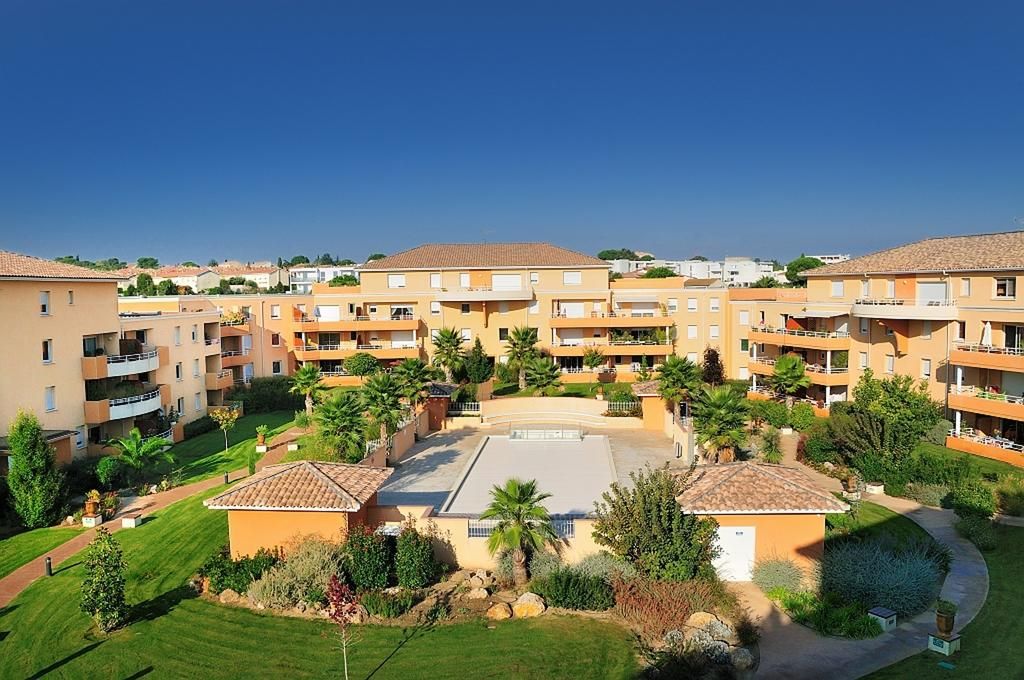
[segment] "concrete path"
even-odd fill
[[[95,529],[89,529],[24,565],[0,580],[0,608],[6,606],[23,590],[44,573],[44,558],[50,556],[55,572],[59,564],[85,548],[95,535]],[[114,517],[102,525],[111,533],[121,530],[121,517],[138,513],[144,517],[195,494],[203,492],[223,484],[223,473],[214,477],[153,494],[130,498]],[[305,432],[298,428],[293,428],[274,438],[270,449],[257,464],[258,469],[280,462],[287,450],[287,444]],[[236,481],[249,475],[247,468],[229,472],[229,481]]]
[[[900,622],[896,631],[868,640],[858,641],[824,637],[793,621],[777,607],[752,583],[735,584],[737,594],[761,629],[759,677],[798,680],[828,676],[832,680],[841,680],[858,678],[925,650],[927,646],[927,634],[935,631],[934,612],[929,610],[911,619]],[[881,495],[865,495],[865,500],[876,503],[908,517],[952,550],[954,559],[941,591],[941,597],[958,603],[957,630],[961,629],[975,618],[984,604],[989,589],[989,579],[985,561],[974,545],[959,536],[953,528],[954,514],[950,511],[923,506],[913,501]],[[838,481],[800,465],[801,469],[828,490],[838,489]],[[791,438],[785,437],[782,444],[784,449]],[[795,443],[791,443],[790,457],[795,451]],[[786,464],[798,465],[791,457]]]

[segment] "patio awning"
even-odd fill
[[[804,310],[804,311],[792,314],[790,318],[832,318],[840,316],[848,315],[850,311],[820,310]]]
[[[616,291],[615,296],[616,301],[625,302],[635,302],[656,303],[658,302],[658,298],[657,294],[621,292]]]

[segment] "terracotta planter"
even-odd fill
[[[93,516],[99,514],[99,501],[86,500],[84,507],[84,515]]]
[[[266,439],[265,435],[261,434],[257,434],[257,445],[261,446],[265,445],[265,441]]]
[[[948,636],[952,634],[955,622],[955,614],[947,614],[936,612],[936,627],[941,636]]]

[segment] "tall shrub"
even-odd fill
[[[419,533],[414,527],[406,526],[401,531],[396,541],[395,560],[395,569],[398,585],[404,588],[422,588],[435,582],[438,575],[438,564],[434,557],[431,537]]]
[[[347,569],[352,582],[358,590],[382,589],[388,586],[392,553],[387,537],[374,533],[370,526],[360,525],[350,529],[345,545]]]
[[[60,517],[64,500],[64,475],[55,468],[55,454],[52,446],[47,442],[38,419],[30,413],[19,411],[8,431],[8,443],[10,450],[9,469],[7,481],[13,509],[27,528],[37,528],[51,525]]]
[[[125,575],[126,565],[120,545],[109,533],[106,529],[101,527],[85,552],[85,575],[81,587],[81,610],[90,615],[101,631],[108,632],[124,625],[129,611],[125,595]]]

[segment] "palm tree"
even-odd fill
[[[734,461],[736,449],[743,445],[747,439],[746,423],[748,408],[744,399],[732,388],[724,386],[703,389],[693,405],[693,423],[699,444],[720,463]]]
[[[558,386],[560,379],[560,372],[559,367],[550,360],[544,357],[537,357],[527,362],[525,369],[525,384],[540,390]]]
[[[305,400],[305,409],[307,416],[312,417],[313,412],[314,400],[326,387],[322,381],[319,367],[314,364],[306,363],[301,366],[290,379],[291,383],[289,392],[302,395]]]
[[[454,381],[454,371],[460,367],[464,359],[463,340],[460,332],[453,328],[442,327],[433,335],[434,355],[433,360],[436,365],[444,369],[446,379],[449,383]]]
[[[659,370],[658,381],[658,394],[667,401],[677,404],[688,402],[700,391],[702,383],[702,373],[700,367],[694,362],[688,359],[674,355],[668,355]]]
[[[105,442],[107,446],[115,448],[122,463],[133,469],[137,475],[146,466],[158,460],[163,460],[170,463],[174,463],[174,457],[167,448],[174,443],[162,437],[143,438],[138,428],[133,428],[126,437],[112,439]]]
[[[774,366],[773,374],[767,378],[767,381],[775,391],[786,395],[787,408],[792,409],[794,396],[799,390],[810,386],[811,382],[805,371],[805,363],[800,356],[793,354],[786,354],[777,359]]]
[[[363,456],[364,452],[366,424],[364,414],[364,405],[358,393],[351,391],[337,393],[322,402],[315,412],[315,419],[322,439],[342,453],[342,458],[347,461],[359,461]]]
[[[537,491],[536,480],[525,481],[513,478],[506,481],[504,487],[496,485],[491,490],[492,500],[487,509],[480,515],[480,519],[496,519],[497,523],[489,538],[487,547],[491,555],[508,549],[512,553],[514,582],[519,587],[527,582],[526,566],[528,553],[542,549],[548,543],[555,543],[557,536],[554,530],[547,510],[541,503],[552,495]]]
[[[396,431],[401,420],[404,410],[401,400],[401,387],[398,381],[389,373],[379,373],[370,377],[361,389],[362,402],[374,425],[379,428],[381,440],[387,444],[390,456],[390,435]]]
[[[536,345],[538,341],[538,332],[536,328],[517,326],[508,335],[506,354],[511,362],[518,367],[518,389],[523,390],[527,387],[526,372],[526,367],[529,362],[538,356]]]
[[[430,393],[430,384],[436,377],[436,369],[428,365],[418,358],[409,358],[404,360],[393,369],[392,374],[397,380],[402,395],[414,409],[417,413],[421,412],[423,406]]]

